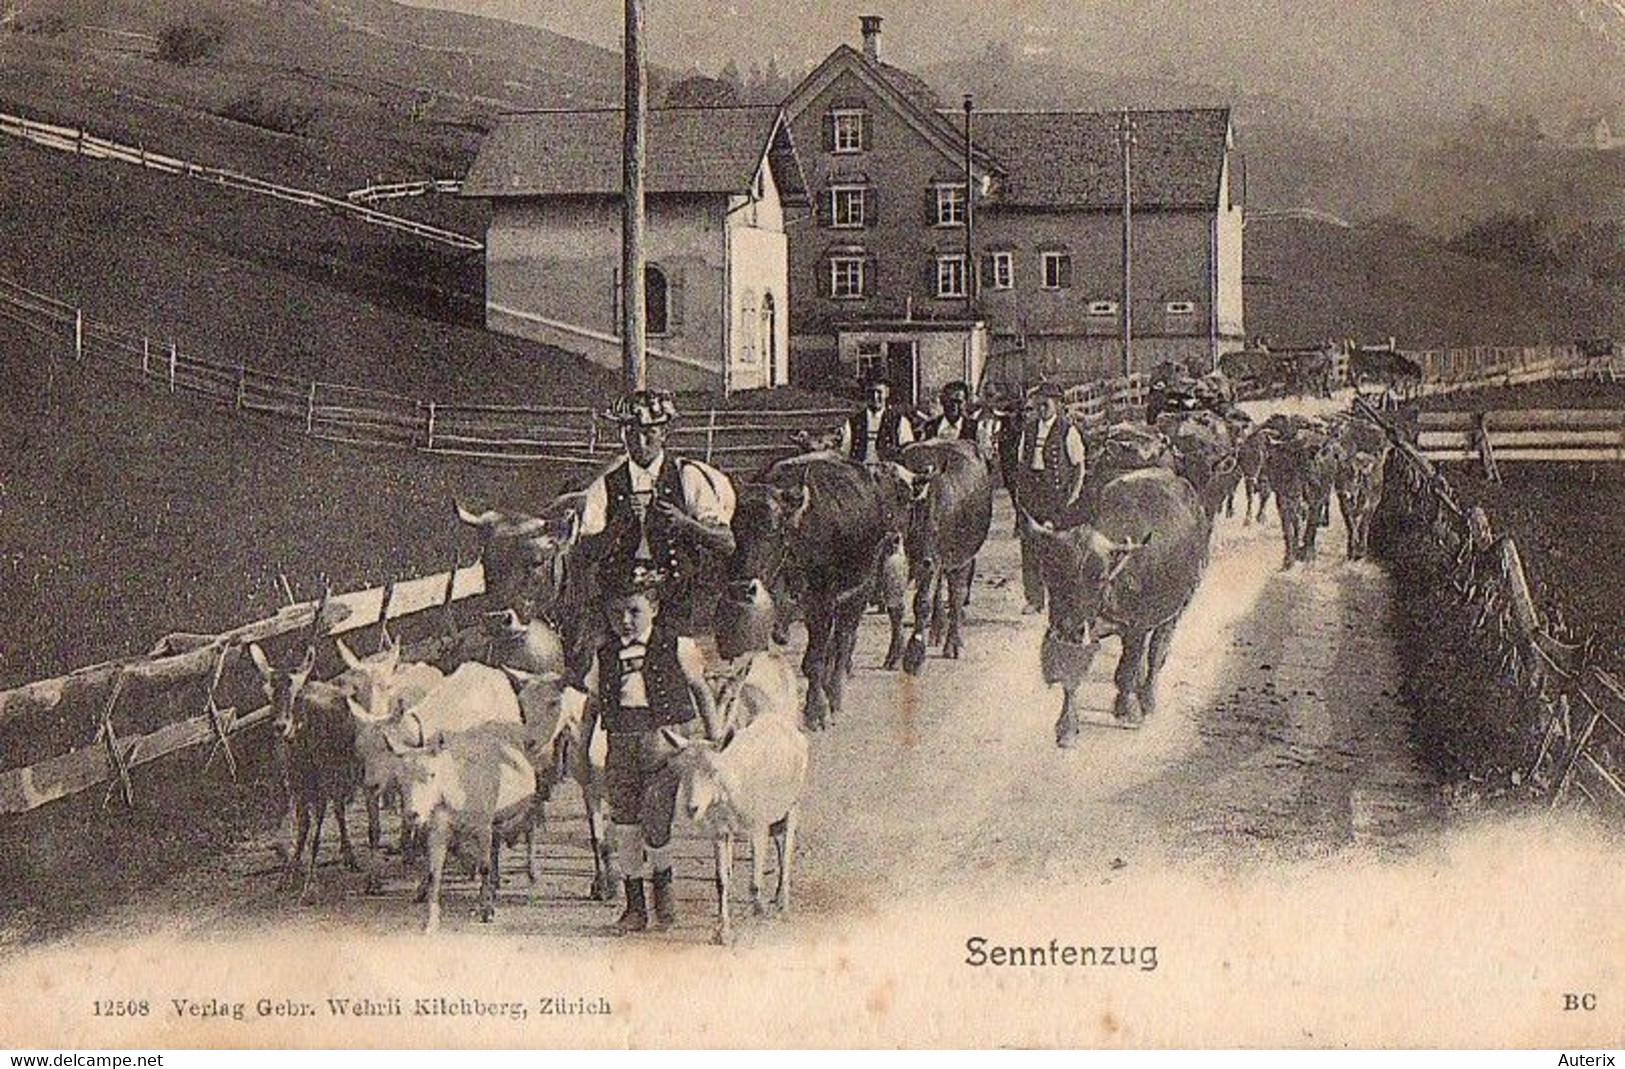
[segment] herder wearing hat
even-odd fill
[[[962,381],[951,381],[942,386],[939,393],[942,410],[941,414],[922,423],[921,440],[961,440],[975,443],[985,456],[990,452],[991,434],[986,422],[968,410],[970,391],[968,384]]]
[[[661,611],[661,573],[638,566],[611,574],[603,588],[607,632],[583,680],[582,689],[596,699],[608,741],[605,776],[615,852],[625,883],[626,905],[615,926],[622,934],[670,927],[676,920],[670,840],[679,787],[679,773],[670,763],[677,750],[661,733],[666,728],[691,736],[703,726],[707,738],[716,739],[720,729],[715,701],[705,678],[705,658],[694,639],[680,636]],[[646,879],[652,891],[653,918],[645,892]]]
[[[671,626],[684,627],[691,609],[692,582],[705,556],[728,557],[736,547],[730,526],[735,503],[735,491],[727,476],[709,465],[667,452],[664,442],[677,412],[669,393],[641,389],[620,398],[606,415],[619,425],[625,454],[586,489],[580,529],[581,536],[600,540],[598,575],[612,584],[637,569],[662,574],[670,591],[665,600],[666,616]]]
[[[902,448],[915,440],[912,424],[904,412],[889,405],[891,385],[876,375],[868,384],[868,404],[854,414],[842,425],[839,450],[856,463],[867,465],[895,461]]]
[[[1056,522],[1075,507],[1082,496],[1086,471],[1086,451],[1080,431],[1060,412],[1064,393],[1058,384],[1044,382],[1030,389],[1028,396],[1036,411],[1023,425],[1017,452],[1017,500],[1019,507],[1037,522]],[[1046,594],[1037,557],[1025,535],[1021,541],[1025,613],[1037,613],[1045,608]]]

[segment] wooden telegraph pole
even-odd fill
[[[1133,372],[1132,344],[1133,340],[1132,263],[1133,238],[1132,229],[1132,149],[1135,143],[1135,127],[1128,109],[1124,109],[1117,129],[1122,150],[1122,307],[1121,311],[1122,333],[1122,372],[1125,377]]]
[[[965,257],[965,294],[967,319],[973,323],[976,318],[976,300],[979,272],[974,257],[973,230],[974,208],[974,190],[972,156],[972,126],[973,98],[969,93],[963,96],[964,128],[964,170],[965,192],[964,215]]]
[[[627,389],[634,390],[646,387],[645,320],[645,176],[647,103],[643,0],[625,0],[624,42],[625,100],[624,107],[622,257],[621,271],[623,372]]]

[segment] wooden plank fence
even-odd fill
[[[427,241],[466,251],[482,251],[484,243],[474,238],[325,194],[286,186],[225,169],[211,167],[98,137],[85,130],[38,122],[0,112],[0,133],[26,140],[32,144],[89,158],[119,161],[167,174],[195,179],[305,207],[326,211],[359,222],[402,232]]]
[[[608,462],[619,449],[618,432],[593,409],[584,407],[455,404],[419,399],[376,389],[302,379],[256,368],[242,361],[209,360],[184,351],[174,341],[153,338],[87,317],[82,309],[0,277],[0,317],[64,344],[77,368],[114,375],[160,392],[201,400],[243,416],[273,421],[314,439],[345,444],[399,449],[508,465],[546,463],[593,468]],[[687,415],[672,431],[672,447],[734,473],[755,471],[792,451],[790,436],[795,431],[824,431],[848,416],[845,409],[750,411],[712,409]]]
[[[66,675],[0,691],[0,730],[26,730],[30,719],[72,708],[96,722],[91,710],[100,708],[100,728],[91,743],[0,773],[0,814],[23,813],[112,781],[132,805],[131,770],[179,751],[213,742],[230,758],[230,739],[270,719],[271,710],[263,705],[241,715],[218,707],[215,696],[229,673],[247,670],[246,646],[302,633],[327,638],[435,611],[450,613],[451,605],[484,593],[483,568],[478,563],[431,575],[287,606],[274,615],[213,635],[177,633],[165,637],[147,654],[84,667]],[[168,722],[143,734],[120,738],[114,726],[120,701],[150,699],[180,686],[209,684],[202,713]],[[442,636],[407,645],[405,653],[414,659],[431,659],[464,636],[449,626]]]
[[[1625,412],[1605,409],[1587,410],[1530,409],[1482,412],[1421,412],[1417,445],[1424,457],[1433,462],[1480,461],[1488,465],[1505,462],[1617,462],[1625,460]]]
[[[459,179],[428,179],[395,183],[370,185],[347,193],[345,199],[351,203],[370,204],[391,200],[435,194],[454,195],[460,193],[463,184]]]
[[[1489,650],[1502,678],[1514,688],[1526,716],[1525,735],[1531,740],[1529,765],[1522,777],[1546,793],[1554,807],[1572,790],[1594,802],[1609,795],[1616,809],[1625,802],[1625,689],[1611,672],[1597,664],[1590,646],[1554,629],[1551,616],[1534,601],[1515,538],[1495,535],[1489,517],[1479,508],[1464,508],[1454,489],[1424,453],[1407,441],[1399,429],[1362,401],[1355,404],[1389,434],[1399,471],[1391,471],[1390,482],[1403,496],[1399,507],[1408,522],[1424,526],[1426,539],[1444,567],[1454,597],[1469,610],[1467,633],[1440,635],[1441,641],[1474,643]]]

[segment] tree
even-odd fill
[[[1551,224],[1542,217],[1526,213],[1500,212],[1473,224],[1446,244],[1448,249],[1459,254],[1529,270],[1545,271],[1557,266],[1558,258],[1549,234]]]
[[[738,105],[741,101],[739,88],[732,82],[718,78],[712,78],[699,74],[690,74],[671,85],[666,91],[663,102],[666,107],[718,107]]]

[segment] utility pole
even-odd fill
[[[967,320],[974,322],[976,315],[976,301],[979,272],[974,256],[973,233],[974,211],[974,190],[972,156],[972,125],[973,97],[966,93],[963,98],[964,128],[964,171],[965,193],[964,209],[965,293]]]
[[[1122,372],[1125,377],[1133,371],[1132,343],[1133,339],[1132,270],[1132,150],[1135,143],[1135,127],[1129,110],[1125,108],[1117,127],[1122,153],[1122,299],[1121,319],[1122,325]]]
[[[625,0],[624,41],[624,109],[622,255],[621,260],[623,373],[628,390],[644,389],[646,385],[645,322],[645,175],[647,103],[643,0]]]

